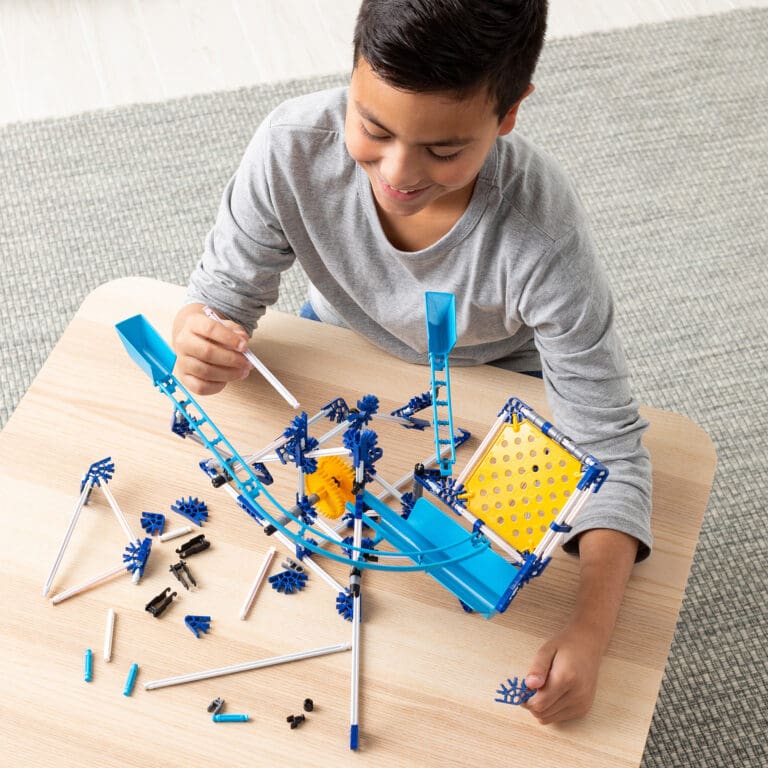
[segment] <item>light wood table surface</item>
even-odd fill
[[[464,613],[457,600],[424,573],[365,573],[361,657],[360,750],[348,750],[350,652],[158,690],[144,690],[147,681],[350,641],[352,627],[335,613],[335,592],[314,574],[302,592],[285,596],[264,585],[246,622],[238,619],[240,608],[271,539],[196,467],[205,449],[170,433],[171,404],[127,356],[112,325],[140,311],[167,340],[183,289],[149,279],[131,278],[103,285],[87,298],[0,436],[0,470],[2,477],[2,574],[0,763],[23,766],[158,766],[162,767],[324,765],[465,766],[637,766],[640,762],[713,477],[715,457],[711,441],[699,427],[680,415],[646,408],[651,424],[646,440],[654,465],[654,554],[635,568],[612,643],[603,664],[595,705],[586,719],[558,726],[541,726],[523,709],[494,702],[497,687],[510,676],[523,675],[537,647],[564,624],[574,597],[579,562],[559,551],[543,576],[523,589],[505,613],[488,620]],[[187,562],[200,587],[187,593],[168,571],[181,539],[155,544],[143,581],[135,586],[126,575],[55,606],[40,594],[78,496],[80,478],[90,463],[111,455],[117,469],[109,487],[138,535],[142,510],[166,513],[166,530],[187,522],[168,508],[176,499],[192,495],[207,501],[210,516],[202,530],[213,546]],[[312,414],[333,397],[342,396],[351,404],[368,392],[379,395],[385,413],[429,388],[429,369],[396,361],[347,331],[269,311],[251,346]],[[458,451],[457,471],[474,451],[506,399],[513,395],[548,413],[540,381],[489,367],[451,369],[455,423],[473,432],[472,442]],[[202,406],[242,454],[259,449],[281,432],[295,413],[256,373],[217,396],[202,399]],[[55,581],[51,595],[119,563],[126,538],[98,488],[83,511]],[[376,469],[393,482],[432,452],[431,436],[388,425],[378,430],[385,455]],[[249,723],[214,724],[205,708],[217,695],[226,699],[226,711],[249,713]],[[178,600],[158,619],[143,606],[167,585],[179,592]],[[101,659],[108,608],[118,612],[112,662]],[[210,614],[211,631],[198,639],[183,625],[185,614]],[[300,712],[307,696],[316,704],[301,728],[290,730],[285,716]],[[124,697],[123,688],[131,663],[141,665],[133,696]],[[83,682],[84,649],[94,650],[94,681]],[[347,570],[341,563],[322,561],[339,582],[347,584]],[[295,471],[282,476],[285,503],[295,494]],[[284,559],[279,548],[271,573]]]

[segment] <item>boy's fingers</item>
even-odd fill
[[[242,373],[250,368],[250,364],[239,352],[211,341],[202,336],[192,335],[187,339],[185,339],[182,347],[184,356],[203,362],[216,367],[234,369]]]
[[[183,374],[185,384],[190,391],[198,395],[209,395],[216,394],[225,388],[225,383],[205,381],[189,374]]]
[[[209,340],[228,348],[242,352],[247,349],[248,336],[242,326],[229,320],[219,323],[201,314],[193,317],[189,327],[193,334]]]
[[[546,683],[557,649],[546,642],[537,652],[529,668],[529,671],[524,680],[527,687],[537,689],[543,687]]]
[[[217,384],[224,384],[244,378],[249,371],[240,366],[236,367],[224,366],[213,364],[207,359],[199,359],[192,356],[186,357],[181,361],[180,368],[181,372],[186,375],[202,381]]]

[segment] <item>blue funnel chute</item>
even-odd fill
[[[129,355],[137,364],[152,380],[155,385],[159,382],[164,381],[171,375],[176,359],[176,355],[170,347],[143,315],[139,314],[117,323],[115,327]]]
[[[448,355],[455,345],[456,339],[455,296],[449,293],[435,292],[425,292],[428,350],[431,355]]]

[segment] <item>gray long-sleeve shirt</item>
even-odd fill
[[[349,327],[388,352],[410,362],[427,364],[424,291],[449,291],[456,295],[457,342],[450,360],[455,366],[497,362],[518,372],[541,367],[554,424],[609,467],[610,478],[578,518],[565,548],[574,551],[579,533],[592,528],[612,528],[638,538],[640,560],[650,551],[650,462],[640,440],[646,425],[631,394],[626,361],[614,327],[612,298],[575,191],[557,164],[516,132],[497,140],[482,168],[466,211],[447,234],[426,249],[409,253],[393,247],[382,230],[367,175],[350,157],[343,142],[347,89],[341,87],[284,102],[259,127],[225,193],[201,261],[191,277],[187,300],[208,303],[252,331],[267,306],[277,301],[281,273],[297,258],[310,280],[310,301],[321,320]]]

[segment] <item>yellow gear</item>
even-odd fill
[[[347,502],[354,502],[354,495],[352,491],[354,479],[354,468],[339,456],[325,456],[318,459],[316,472],[305,476],[306,491],[308,496],[313,494],[319,497],[318,501],[313,505],[321,515],[329,519],[335,519],[340,517],[344,514]]]

